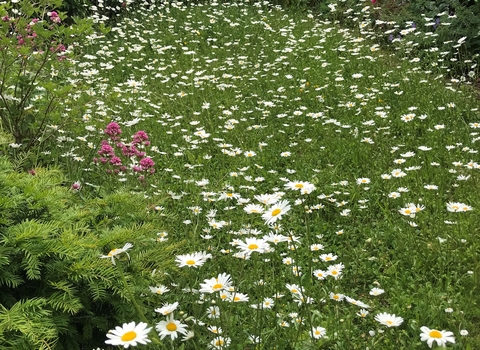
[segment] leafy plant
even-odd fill
[[[65,100],[67,95],[78,88],[73,80],[67,79],[65,74],[71,66],[71,60],[75,55],[76,45],[84,39],[92,30],[91,20],[75,18],[72,26],[61,25],[66,16],[54,9],[61,7],[61,0],[43,0],[36,3],[26,2],[0,4],[0,74],[1,78],[0,91],[0,119],[2,128],[14,136],[15,142],[24,152],[48,139],[60,125],[66,124],[71,119],[72,111],[67,112]]]
[[[168,256],[175,246],[157,242],[157,231],[161,224],[160,217],[149,209],[142,196],[122,191],[84,201],[75,192],[62,185],[64,178],[61,172],[55,169],[36,169],[30,173],[16,173],[5,157],[0,157],[0,348],[5,349],[79,349],[83,346],[100,346],[104,341],[106,331],[115,324],[138,318],[144,321],[151,314],[149,305],[158,295],[151,294],[140,296],[162,280],[162,274],[154,273],[167,268],[170,263]],[[127,243],[134,242],[132,248],[125,254],[118,255],[118,249]]]

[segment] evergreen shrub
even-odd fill
[[[153,308],[160,304],[160,296],[151,292],[149,287],[158,286],[166,277],[165,271],[174,265],[170,258],[175,245],[159,241],[156,233],[162,229],[162,218],[142,196],[120,190],[108,195],[83,200],[80,196],[82,190],[79,186],[70,187],[64,185],[64,175],[57,169],[33,169],[29,172],[18,173],[6,157],[2,156],[0,160],[0,348],[5,350],[56,349],[91,349],[104,345],[106,331],[124,322],[139,321],[151,322]],[[134,246],[123,254],[114,255],[111,250],[124,247],[127,242]]]

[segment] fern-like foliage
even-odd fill
[[[0,157],[0,349],[24,350],[37,349],[64,349],[73,350],[103,346],[106,332],[117,325],[138,318],[138,312],[152,315],[148,287],[160,284],[161,274],[152,274],[153,270],[169,270],[173,264],[172,251],[177,246],[156,242],[156,234],[162,225],[161,217],[149,211],[147,204],[142,196],[123,191],[105,195],[101,198],[81,199],[67,187],[62,185],[64,178],[58,169],[36,169],[35,175],[16,172],[13,167],[4,157]],[[100,259],[112,249],[121,247],[128,242],[135,246],[129,251],[130,259],[124,254],[116,258],[116,265],[109,259]],[[136,306],[130,301],[133,297],[136,302]],[[127,291],[124,284],[131,286]]]

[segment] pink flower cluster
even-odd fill
[[[49,16],[50,20],[55,23],[60,23],[61,21],[61,19],[56,11],[52,11],[47,13],[47,16]]]
[[[19,26],[20,18],[13,18],[7,15],[1,17],[1,21],[10,23],[10,27],[9,31],[16,40],[17,46],[19,48],[26,45],[30,46],[34,51],[42,53],[45,43],[38,42],[40,38],[35,31],[35,25],[41,25],[45,22],[38,18],[33,18],[25,27]],[[61,23],[61,19],[56,11],[52,11],[47,13],[48,18],[53,24],[57,24]],[[54,42],[53,41],[53,46],[49,47],[50,52],[58,52],[60,53],[66,51],[65,46]],[[47,24],[49,30],[53,30],[55,26]],[[58,59],[62,60],[67,57],[63,55],[59,55]]]
[[[155,163],[150,157],[146,157],[146,152],[139,150],[150,145],[149,137],[146,132],[141,130],[136,132],[132,137],[132,140],[128,145],[120,141],[120,136],[123,132],[117,123],[111,122],[104,131],[104,134],[109,135],[109,140],[102,140],[98,153],[100,157],[94,159],[94,164],[102,164],[109,167],[107,173],[119,174],[120,172],[124,172],[129,168],[125,165],[124,160],[129,160],[133,162],[132,170],[140,175],[139,178],[142,182],[145,178],[145,175],[150,175],[155,173]]]

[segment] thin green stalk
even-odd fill
[[[116,264],[117,270],[119,274],[121,280],[132,304],[137,312],[137,316],[144,322],[148,324],[149,324],[149,321],[148,321],[140,307],[136,301],[136,299],[125,277],[122,267],[120,265],[122,264]],[[159,336],[157,332],[154,330],[153,335],[154,333],[153,342],[161,346],[161,348],[164,348],[164,345]]]

